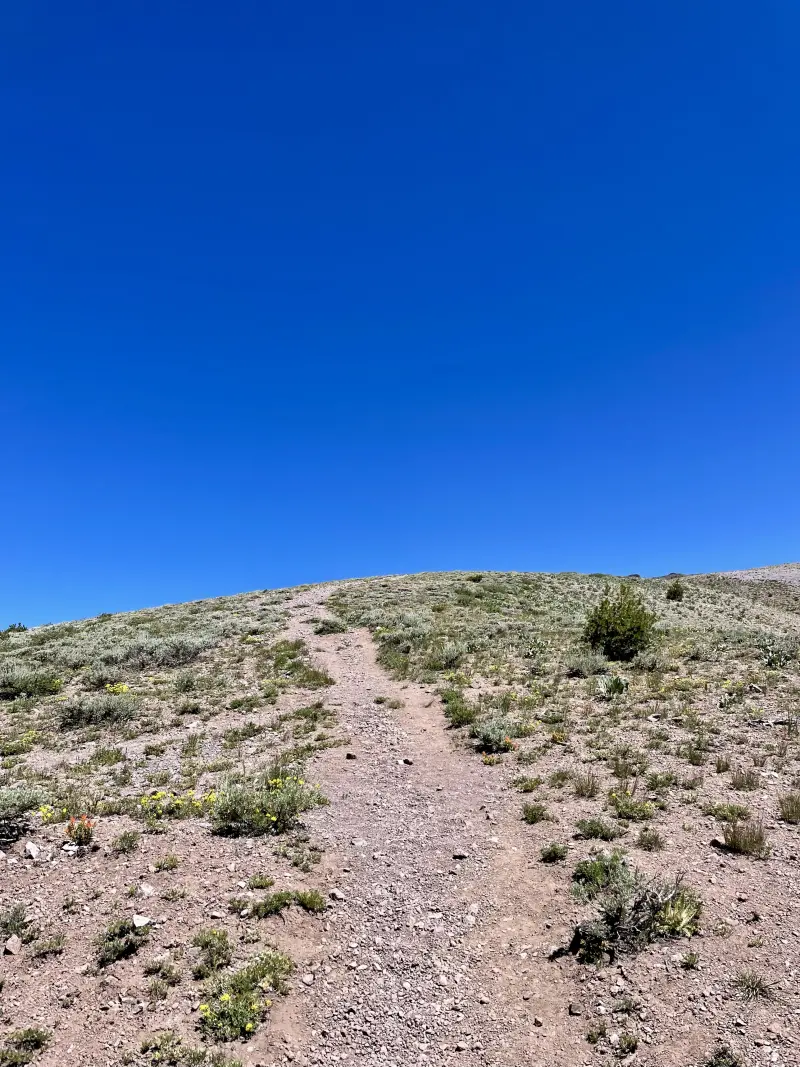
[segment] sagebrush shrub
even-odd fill
[[[584,898],[589,887],[598,901],[598,913],[596,919],[576,926],[570,949],[586,962],[595,962],[606,952],[613,958],[622,952],[636,952],[655,940],[666,937],[689,936],[697,930],[703,902],[693,891],[684,885],[680,876],[667,880],[645,877],[641,872],[618,859],[614,862],[612,854],[603,865],[591,860],[584,863],[597,865],[583,884],[577,883]]]
[[[473,723],[470,734],[476,741],[476,747],[477,751],[490,754],[507,752],[515,748],[513,739],[517,734],[517,728],[515,722],[504,716],[494,716],[494,717]]]
[[[23,696],[33,697],[46,696],[58,693],[62,687],[62,680],[51,673],[43,670],[29,670],[12,667],[3,667],[0,673],[0,701],[11,701]]]
[[[622,582],[614,599],[607,586],[603,598],[587,615],[583,633],[584,640],[592,649],[602,651],[610,660],[627,661],[650,645],[656,616],[646,608],[641,596],[628,583]]]
[[[316,787],[309,785],[298,774],[288,772],[285,768],[274,766],[255,774],[233,775],[224,780],[216,795],[212,811],[212,825],[215,833],[233,836],[241,836],[285,833],[294,826],[299,815],[318,806],[327,804],[327,800]]]
[[[93,697],[80,696],[62,705],[60,716],[62,729],[75,729],[90,726],[101,726],[129,721],[137,715],[139,710],[139,702],[133,694],[128,693],[114,694],[105,691]]]

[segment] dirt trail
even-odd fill
[[[328,586],[301,592],[291,606],[290,637],[304,637],[316,663],[337,680],[325,696],[350,743],[325,751],[312,766],[332,804],[312,817],[314,836],[324,843],[327,858],[319,874],[343,896],[331,910],[318,945],[307,946],[297,993],[275,1014],[272,1047],[277,1062],[403,1066],[408,1064],[519,1067],[525,1064],[572,1067],[589,1060],[580,1020],[568,1017],[574,990],[563,966],[546,960],[548,950],[569,928],[564,916],[552,915],[555,898],[547,870],[532,854],[520,816],[520,798],[499,789],[488,767],[452,742],[437,698],[426,687],[391,681],[376,663],[374,646],[366,630],[316,637],[308,619],[323,616]],[[378,696],[403,702],[401,709],[374,702]]]

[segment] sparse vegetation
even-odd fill
[[[233,951],[227,931],[212,928],[198,931],[192,939],[192,943],[199,951],[199,959],[194,969],[194,977],[198,979],[206,978],[229,965],[233,957]]]
[[[141,835],[136,831],[129,830],[121,833],[113,839],[111,846],[113,852],[117,854],[127,854],[136,850],[139,846],[140,839]]]
[[[638,847],[645,851],[651,852],[654,851],[661,851],[664,847],[664,839],[658,831],[650,827],[643,827],[640,831],[637,840]]]
[[[579,836],[586,839],[594,839],[609,842],[623,835],[621,829],[600,818],[593,817],[585,819],[579,820],[576,825]]]
[[[131,918],[114,919],[103,932],[96,938],[97,952],[97,963],[102,967],[135,954],[149,938],[149,929],[147,925],[137,926]]]
[[[600,787],[599,779],[591,772],[586,772],[573,777],[573,783],[576,796],[586,798],[592,798],[598,795]]]
[[[736,767],[731,775],[731,787],[736,790],[743,791],[753,791],[759,789],[761,785],[761,780],[760,776],[756,770],[752,768],[746,768]]]
[[[10,858],[0,931],[21,941],[7,961],[23,998],[33,975],[114,965],[146,943],[150,922],[133,932],[131,911],[154,915],[150,944],[169,945],[171,954],[113,967],[122,982],[149,1005],[126,1022],[132,1027],[171,1017],[176,1001],[206,1005],[196,1042],[166,1032],[130,1054],[129,1064],[233,1064],[212,1043],[251,1035],[269,1010],[271,976],[248,1007],[228,985],[273,936],[279,957],[284,937],[336,920],[337,896],[291,887],[298,870],[312,872],[322,853],[316,823],[338,818],[337,810],[309,815],[324,799],[310,777],[339,768],[361,791],[367,766],[364,752],[383,747],[389,773],[373,783],[380,804],[409,784],[431,786],[430,767],[392,732],[438,693],[445,727],[450,758],[476,773],[475,808],[493,822],[517,811],[527,822],[508,857],[553,893],[548,922],[567,908],[581,909],[572,951],[601,963],[666,938],[688,938],[700,924],[701,900],[673,873],[684,868],[719,885],[700,954],[664,945],[667,983],[654,971],[653,992],[675,1010],[696,983],[718,990],[723,972],[731,994],[763,997],[732,978],[745,966],[769,978],[776,945],[775,893],[797,841],[800,668],[793,639],[800,633],[800,596],[767,583],[698,576],[681,577],[682,599],[666,595],[670,578],[624,582],[649,621],[640,651],[591,644],[585,631],[610,579],[601,576],[488,574],[424,575],[342,583],[330,598],[337,616],[330,627],[294,610],[292,626],[333,634],[365,626],[375,635],[381,663],[395,678],[425,682],[428,699],[409,691],[403,715],[402,687],[372,682],[355,721],[350,706],[341,723],[370,721],[367,735],[344,738],[336,719],[342,688],[319,700],[330,678],[317,668],[344,645],[350,658],[362,639],[282,641],[284,594],[260,594],[12,632],[0,638],[0,847]],[[639,1023],[632,994],[613,994],[614,1026],[594,1025],[599,1054],[621,1056],[636,1038],[622,1014]],[[410,838],[425,813],[449,804],[452,781],[442,775],[443,790],[404,812]],[[379,877],[393,860],[387,843],[365,831],[369,844],[352,842]],[[87,953],[82,923],[110,926]],[[607,593],[606,626],[623,594],[616,580]],[[60,847],[88,823],[93,831],[78,850]],[[447,885],[473,877],[469,859],[447,876]],[[401,819],[391,807],[376,813],[382,830]],[[7,1029],[26,1021],[15,1017],[6,994]],[[419,916],[421,922],[447,927],[449,908],[442,919]],[[497,906],[515,914],[502,887]],[[577,901],[567,902],[571,864]],[[212,911],[229,898],[231,915]],[[660,1055],[658,1030],[648,1056]],[[228,930],[201,928],[217,919]],[[631,855],[612,849],[621,838]]]

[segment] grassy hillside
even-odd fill
[[[324,696],[333,679],[314,664],[314,649],[291,628],[287,611],[296,591],[263,592],[0,634],[0,848],[8,851],[5,883],[0,888],[0,942],[11,945],[11,989],[26,992],[41,1037],[19,1038],[24,1021],[6,1002],[8,1056],[3,1062],[31,1062],[51,1039],[51,1007],[37,993],[68,971],[100,976],[117,962],[152,1014],[171,1001],[173,985],[192,1003],[192,1033],[165,1031],[150,1044],[133,1042],[142,1020],[128,1028],[127,1063],[234,1063],[215,1043],[248,1037],[268,1017],[271,997],[287,992],[293,963],[276,942],[253,931],[252,921],[294,908],[309,921],[326,906],[314,876],[321,852],[302,818],[327,799],[305,776],[319,754],[346,741]],[[608,843],[665,885],[684,869],[704,870],[712,837],[718,855],[761,863],[764,899],[776,895],[796,845],[800,817],[798,719],[800,712],[800,587],[777,581],[702,575],[685,578],[668,594],[673,579],[629,579],[656,621],[648,647],[626,662],[612,662],[582,640],[587,614],[619,579],[571,574],[446,573],[349,581],[330,585],[326,618],[312,619],[304,632],[330,636],[365,627],[376,641],[379,663],[396,678],[437,692],[454,759],[482,760],[513,801],[566,906],[587,874],[580,862],[608,864]],[[757,947],[736,938],[705,944],[708,971],[767,973],[770,953],[783,936],[778,923]],[[238,925],[210,924],[201,886],[221,885],[256,840],[270,845],[228,905]],[[183,934],[158,956],[146,953],[154,925],[152,893],[165,922],[183,923]],[[585,936],[579,950],[600,959],[623,950],[623,938],[605,923],[595,942]],[[693,932],[697,917],[666,930],[662,912],[653,937]],[[617,878],[608,866],[590,870],[591,877]],[[258,895],[278,880],[280,891]]]

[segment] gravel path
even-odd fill
[[[328,587],[317,587],[296,597],[288,636],[305,638],[316,662],[337,680],[326,696],[350,742],[329,750],[313,763],[313,772],[332,802],[311,819],[314,836],[326,846],[326,863],[320,872],[341,898],[331,910],[323,938],[306,960],[297,995],[275,1016],[276,1062],[394,1067],[412,1064],[513,1065],[540,1063],[576,1065],[587,1061],[583,1033],[564,1025],[570,996],[558,966],[542,959],[554,938],[545,911],[553,896],[542,866],[527,858],[518,800],[492,782],[491,771],[470,753],[457,749],[446,730],[439,700],[425,687],[390,681],[375,661],[374,647],[367,631],[316,637],[308,620],[322,615]],[[403,702],[402,709],[375,702],[376,696]]]

